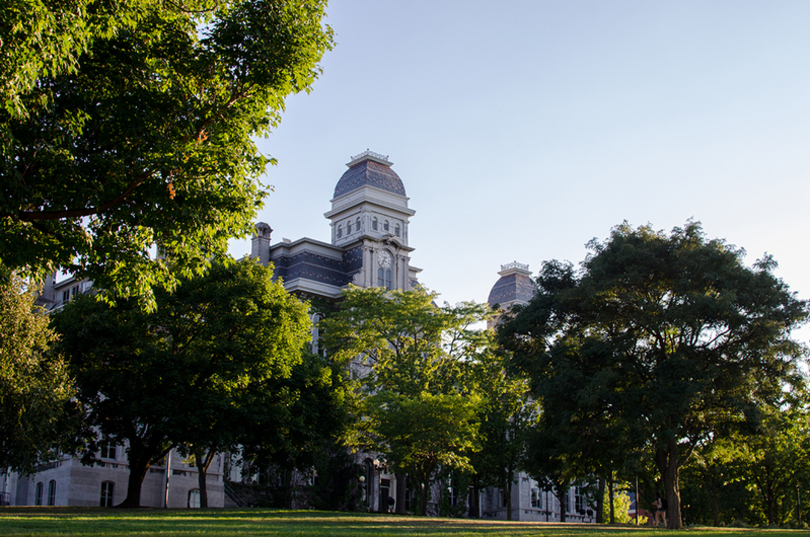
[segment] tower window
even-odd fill
[[[356,230],[358,233],[361,229],[361,221],[359,217],[356,219],[355,226]]]
[[[395,224],[395,234],[398,238],[400,235],[400,227],[398,223],[396,226]]]
[[[385,274],[385,287],[390,290],[392,289],[392,273],[390,269],[386,269]]]
[[[336,234],[337,238],[341,238],[342,236],[342,226],[339,225],[337,229],[337,233]]]
[[[352,232],[352,224],[350,220],[348,223],[347,221],[347,235],[350,235]]]
[[[376,217],[372,219],[372,230],[377,231],[378,229],[378,221]]]
[[[383,225],[383,230],[387,232],[389,231],[389,222],[386,220]]]

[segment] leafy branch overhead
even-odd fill
[[[148,293],[152,283],[171,284],[175,277],[155,255],[155,245],[183,275],[204,267],[212,256],[226,251],[228,238],[246,235],[267,191],[258,180],[271,160],[259,152],[253,140],[278,124],[287,94],[309,90],[320,71],[317,64],[332,44],[332,30],[323,24],[324,1],[245,0],[220,2],[193,0],[177,3],[148,0],[123,3],[104,1],[39,2],[31,14],[15,1],[0,19],[0,90],[5,104],[0,113],[0,184],[4,193],[0,205],[0,262],[36,274],[61,268],[96,279],[100,287],[123,296]]]

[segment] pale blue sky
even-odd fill
[[[485,301],[502,264],[517,260],[536,272],[545,259],[566,259],[578,264],[586,254],[585,243],[594,237],[605,239],[611,228],[624,220],[668,230],[693,218],[702,222],[708,237],[720,237],[747,250],[749,265],[767,251],[781,264],[778,273],[803,298],[810,298],[806,232],[810,227],[810,47],[810,2],[662,1],[437,1],[333,0],[327,13],[338,44],[322,61],[323,72],[310,94],[290,97],[280,128],[259,146],[280,163],[268,169],[266,182],[276,186],[259,218],[274,228],[274,242],[306,236],[329,242],[327,212],[334,187],[351,156],[368,149],[390,156],[417,213],[411,221],[412,264],[422,268],[421,282],[451,303],[463,300]],[[234,242],[233,254],[248,253],[248,241]]]

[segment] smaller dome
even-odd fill
[[[528,265],[513,262],[509,264],[501,266],[500,277],[490,292],[488,299],[488,305],[493,306],[497,305],[504,306],[510,306],[516,303],[528,303],[532,298],[536,291],[536,286],[531,277],[531,273],[528,269]]]
[[[349,164],[349,168],[337,183],[334,193],[334,199],[364,186],[373,186],[406,197],[404,186],[400,178],[391,168],[392,163],[384,156],[369,151],[365,151],[359,155],[355,156]]]

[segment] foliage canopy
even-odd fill
[[[258,394],[268,395],[260,386],[287,378],[301,362],[303,347],[309,339],[310,324],[306,305],[289,295],[279,282],[272,282],[272,270],[250,260],[213,265],[206,275],[182,280],[175,293],[156,290],[157,309],[146,313],[134,299],[121,301],[114,307],[85,296],[69,303],[54,319],[65,355],[69,358],[71,372],[75,375],[79,400],[86,406],[88,423],[97,428],[106,441],[128,445],[130,476],[125,506],[139,506],[140,485],[149,467],[161,460],[172,447],[187,443],[210,451],[233,447],[256,426],[278,425],[269,414],[278,409],[273,400],[256,401]],[[95,448],[91,444],[87,460],[92,462]]]
[[[539,294],[502,327],[501,339],[514,353],[516,365],[531,376],[533,390],[547,412],[564,411],[562,420],[581,430],[596,424],[623,442],[626,454],[641,447],[651,453],[666,493],[670,527],[681,527],[678,472],[700,443],[755,415],[766,404],[779,404],[786,387],[803,385],[799,368],[805,349],[790,338],[790,331],[807,319],[807,304],[791,293],[787,285],[772,274],[775,263],[769,256],[749,268],[742,263],[743,252],[719,240],[707,240],[698,224],[691,222],[668,235],[646,226],[635,229],[626,224],[615,227],[607,241],[590,243],[591,252],[578,273],[568,264],[547,261],[538,278]],[[622,449],[607,449],[605,454],[618,457]]]
[[[50,326],[46,310],[35,305],[37,294],[35,289],[28,288],[23,280],[13,275],[8,278],[0,278],[0,467],[25,472],[32,471],[39,462],[46,460],[66,439],[68,417],[72,406],[70,400],[74,393],[73,384],[69,378],[66,365],[60,356],[49,353],[48,348],[56,337]]]
[[[332,43],[331,28],[322,24],[326,1],[248,0],[186,0],[180,3],[152,0],[120,3],[106,0],[12,1],[0,14],[0,134],[0,263],[38,275],[59,267],[75,275],[92,277],[101,289],[121,296],[148,295],[155,284],[174,284],[176,274],[186,275],[206,267],[213,256],[226,252],[228,238],[247,235],[266,190],[258,181],[269,160],[257,150],[253,137],[266,135],[278,122],[287,94],[309,90],[319,71],[317,63]]]

